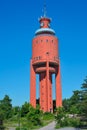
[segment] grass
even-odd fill
[[[34,129],[38,129],[44,126],[45,126],[54,120],[54,114],[48,113],[44,113],[42,117],[41,118],[41,125],[33,125],[33,123],[29,121],[28,121],[26,117],[21,117],[20,120],[20,124],[21,128],[26,128],[28,130]],[[4,125],[6,129],[4,130],[8,130],[9,127],[13,127],[16,128],[20,125],[19,124],[18,116],[14,116],[8,120],[6,120],[4,121]]]

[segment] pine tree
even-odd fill
[[[81,109],[84,116],[87,117],[87,76],[86,79],[85,79],[83,84],[82,85],[80,93],[81,103]]]
[[[4,118],[7,119],[11,117],[12,115],[12,107],[11,100],[8,95],[4,95],[6,96],[3,98],[4,99],[0,101],[0,108],[3,112],[4,114]]]

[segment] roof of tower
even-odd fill
[[[55,31],[53,29],[49,28],[41,28],[37,30],[36,29],[35,35],[47,33],[47,34],[51,34],[55,35]]]

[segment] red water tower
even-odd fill
[[[40,88],[40,109],[44,111],[45,112],[53,112],[53,107],[52,90],[52,74],[55,74],[56,88],[56,107],[62,106],[62,101],[61,86],[60,69],[60,64],[58,52],[58,40],[56,36],[55,37],[55,32],[54,30],[50,28],[50,25],[51,19],[45,16],[43,17],[41,17],[39,21],[40,23],[40,29],[38,29],[35,33],[35,35],[32,41],[32,52],[31,67],[30,72],[31,70],[30,77],[30,104],[34,107],[36,107],[36,74],[39,74],[39,79],[40,85],[39,90]]]

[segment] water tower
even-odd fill
[[[56,107],[62,106],[62,102],[61,85],[60,68],[60,62],[58,52],[58,40],[56,36],[55,37],[55,32],[50,26],[51,19],[47,17],[45,15],[39,19],[40,24],[40,28],[35,32],[35,35],[32,41],[32,57],[30,67],[31,65],[30,72],[30,104],[34,107],[36,107],[36,74],[40,75],[39,76],[39,85],[40,99],[39,103],[40,105],[40,109],[44,111],[45,112],[53,112],[53,107],[52,90],[52,74],[55,74],[55,82],[56,103]]]

